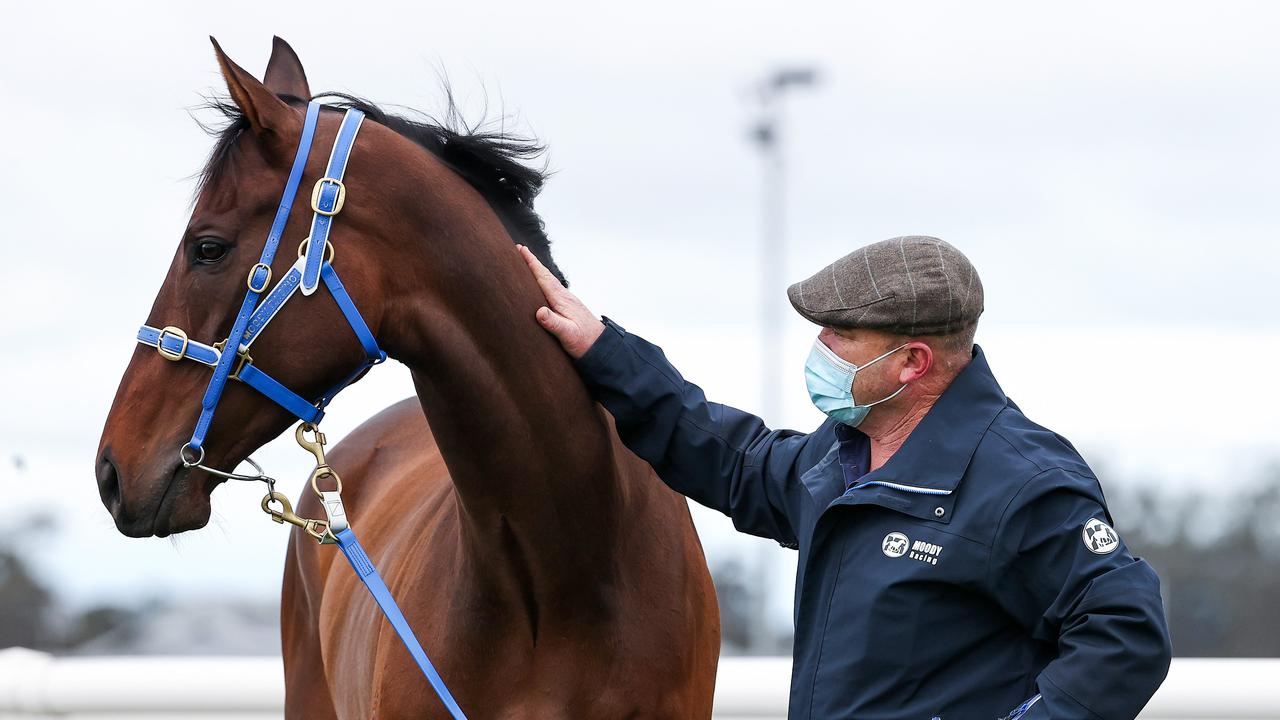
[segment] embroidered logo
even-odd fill
[[[937,565],[938,559],[944,547],[939,545],[921,540],[917,540],[911,547],[910,558],[917,560],[933,565]]]
[[[897,558],[906,554],[910,541],[905,534],[898,532],[891,532],[882,540],[882,551],[885,556],[892,558]]]
[[[1101,555],[1111,553],[1119,547],[1119,537],[1109,525],[1095,518],[1086,522],[1082,532],[1083,541],[1087,549],[1096,554]]]

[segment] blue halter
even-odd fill
[[[248,478],[202,466],[205,439],[228,378],[244,382],[304,422],[298,431],[299,442],[315,451],[318,463],[311,484],[322,498],[329,522],[302,520],[293,515],[289,504],[273,488],[262,506],[279,522],[287,521],[304,528],[323,543],[336,543],[383,612],[453,718],[465,720],[465,716],[424,651],[373,564],[348,525],[338,490],[320,492],[315,479],[335,475],[323,460],[323,437],[316,428],[332,398],[372,366],[387,359],[332,266],[333,246],[329,240],[334,217],[342,210],[347,194],[342,180],[364,113],[354,108],[346,110],[323,177],[314,184],[311,200],[313,215],[310,235],[298,248],[298,259],[258,304],[271,281],[271,266],[292,208],[312,146],[321,105],[313,101],[308,104],[303,130],[291,171],[259,262],[250,269],[246,282],[248,289],[227,340],[210,345],[188,338],[185,332],[174,326],[157,328],[144,324],[137,333],[137,342],[156,348],[161,356],[172,361],[191,359],[214,369],[202,401],[201,412],[191,438],[178,452],[185,466],[201,468],[226,477],[270,480],[264,476]],[[257,368],[248,353],[253,341],[299,289],[305,297],[312,294],[323,281],[365,351],[365,359],[355,370],[312,403]],[[315,444],[303,439],[303,428],[317,432]],[[267,508],[272,500],[284,506],[282,512]],[[238,339],[234,351],[228,351],[233,338]]]
[[[226,352],[227,340],[210,346],[188,339],[184,332],[173,326],[158,329],[144,324],[136,335],[139,342],[156,347],[162,356],[174,361],[187,357],[213,367],[213,373],[203,398],[201,412],[190,441],[181,449],[182,460],[189,466],[198,465],[204,458],[203,444],[228,379],[240,379],[306,423],[318,424],[333,397],[370,367],[387,359],[325,255],[333,256],[329,237],[333,219],[341,210],[347,193],[342,182],[350,152],[365,114],[352,108],[345,115],[324,176],[315,184],[310,204],[314,213],[311,236],[299,247],[299,258],[259,305],[258,301],[271,281],[271,265],[285,228],[306,165],[318,120],[320,104],[309,103],[302,135],[284,192],[259,262],[252,267],[246,281],[248,289],[228,338],[239,338],[235,352]],[[321,277],[365,350],[366,359],[357,369],[314,402],[307,401],[253,365],[248,352],[254,340],[300,287],[304,295],[313,294]]]

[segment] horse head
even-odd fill
[[[100,440],[96,469],[99,491],[120,532],[130,536],[167,535],[204,526],[210,517],[210,493],[224,479],[193,466],[194,450],[179,456],[197,423],[212,373],[207,363],[189,361],[234,352],[230,376],[198,454],[204,467],[231,469],[286,428],[296,416],[236,379],[251,365],[310,403],[360,368],[366,353],[328,289],[292,298],[260,331],[249,352],[236,353],[226,343],[249,288],[258,288],[263,301],[304,252],[313,214],[307,206],[313,182],[325,175],[327,157],[344,117],[330,108],[317,114],[312,151],[303,166],[302,183],[269,271],[259,263],[299,146],[311,95],[303,68],[292,48],[277,37],[263,83],[230,60],[214,40],[216,56],[234,105],[221,106],[234,119],[221,135],[202,177],[191,214],[145,324],[162,330],[154,343],[139,344],[123,375]],[[378,234],[373,231],[381,211],[373,189],[378,179],[367,153],[353,152],[344,185],[365,195],[332,218],[344,254],[338,261],[332,244],[318,250],[342,268],[342,280],[375,333],[382,313],[382,296],[367,290],[378,283]]]

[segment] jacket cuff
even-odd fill
[[[580,375],[586,380],[590,381],[596,379],[602,371],[606,369],[614,355],[624,346],[625,330],[610,318],[602,315],[601,319],[605,325],[604,331],[593,343],[584,355],[579,358],[572,359],[572,364]]]

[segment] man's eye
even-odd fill
[[[227,247],[222,243],[211,240],[200,240],[196,247],[195,253],[196,261],[200,263],[208,264],[217,262],[223,258],[227,252]]]

